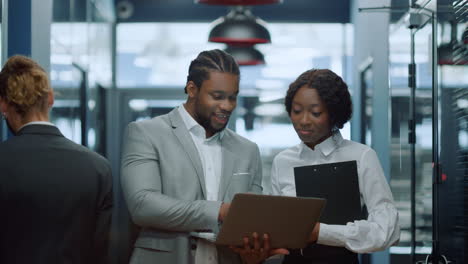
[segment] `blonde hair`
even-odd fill
[[[0,72],[0,97],[4,99],[9,104],[13,105],[20,115],[24,116],[33,109],[36,109],[42,111],[47,109],[48,94],[51,90],[47,74],[39,64],[27,57],[19,55],[16,55],[9,58]]]

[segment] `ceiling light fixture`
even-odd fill
[[[228,53],[232,55],[238,64],[242,66],[251,65],[260,65],[265,64],[265,62],[263,54],[252,46],[227,46],[229,47],[224,50]]]
[[[468,51],[465,45],[465,39],[464,41],[465,36],[462,36],[462,41],[458,43],[457,36],[457,30],[456,25],[454,21],[450,22],[451,30],[450,42],[441,44],[438,48],[438,65],[468,65]]]
[[[282,3],[283,0],[195,0],[195,3],[218,5],[229,5],[231,8],[228,14],[219,18],[212,23],[212,29],[209,34],[208,42],[224,43],[228,45],[225,51],[232,55],[239,65],[256,65],[265,64],[264,55],[253,47],[257,44],[271,43],[271,37],[266,27],[266,23],[262,20],[252,14],[249,6],[254,5]]]
[[[270,43],[271,39],[270,34],[266,28],[266,23],[262,20],[254,16],[248,8],[243,6],[239,6],[237,7],[233,7],[227,15],[217,19],[213,22],[213,26],[208,39],[210,42],[225,43],[229,45],[250,45],[266,43]]]

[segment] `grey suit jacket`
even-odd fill
[[[134,246],[131,263],[171,263],[186,264],[191,262],[191,245],[193,241],[188,232],[204,230],[218,231],[218,213],[221,202],[230,202],[236,193],[247,192],[262,193],[261,181],[262,175],[260,154],[257,145],[227,129],[221,140],[223,160],[219,194],[219,201],[206,201],[205,181],[202,164],[195,145],[176,108],[168,114],[148,120],[130,123],[127,128],[123,145],[121,177],[122,188],[133,222],[142,227]],[[226,248],[218,247],[219,263],[240,263],[239,257]]]

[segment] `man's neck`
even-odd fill
[[[205,129],[205,137],[208,138],[212,137],[215,133],[211,131],[210,131],[199,122],[196,120],[198,119],[193,106],[193,102],[188,101],[182,105],[188,114],[201,126]]]
[[[183,104],[183,106],[184,108],[191,117],[196,120],[196,118],[194,108],[192,103],[188,101],[187,102]]]

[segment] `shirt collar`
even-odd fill
[[[56,126],[53,123],[45,121],[33,121],[28,123],[27,123],[20,127],[18,130],[19,131],[23,128],[30,125],[43,125]]]
[[[302,155],[308,152],[320,151],[324,156],[328,156],[329,155],[336,149],[340,146],[343,140],[342,134],[338,131],[333,133],[334,134],[322,142],[315,146],[315,150],[313,150],[309,147],[303,142],[300,143],[299,150],[300,155]]]
[[[201,133],[204,139],[209,140],[215,139],[219,137],[220,141],[224,137],[225,131],[225,129],[221,130],[220,132],[216,133],[211,137],[207,139],[206,138],[206,132],[205,128],[200,125],[188,112],[185,107],[183,103],[182,105],[178,107],[178,109],[179,113],[182,118],[183,122],[188,130],[190,131],[194,131],[198,130],[204,132],[202,133]]]

